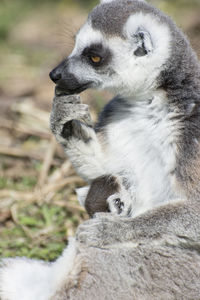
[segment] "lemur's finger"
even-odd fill
[[[86,124],[90,126],[92,125],[92,121],[90,115],[88,105],[83,104],[79,104],[63,103],[59,101],[60,102],[54,102],[53,104],[53,108],[51,114],[51,128],[57,127],[64,126],[65,123],[74,119],[79,120]]]
[[[58,99],[58,97],[61,101],[65,100],[63,101],[68,101],[68,103],[81,103],[81,99],[79,95],[68,95],[62,90],[57,86],[55,88],[55,98]]]
[[[69,103],[74,104],[79,104],[81,103],[81,99],[80,96],[76,95],[63,95],[59,96],[55,94],[55,96],[53,100],[55,102],[60,102],[64,104],[68,104],[66,103],[71,104]]]

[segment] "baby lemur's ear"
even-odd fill
[[[84,186],[86,187],[78,188],[75,190],[77,195],[78,200],[81,206],[85,207],[85,202],[88,192],[90,188],[90,186]]]

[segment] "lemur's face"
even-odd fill
[[[166,23],[154,14],[152,12],[152,7],[142,1],[130,0],[120,0],[106,1],[95,8],[90,14],[86,23],[79,31],[76,36],[76,41],[74,49],[69,57],[50,73],[50,77],[57,85],[57,92],[67,94],[79,93],[88,88],[107,89],[120,94],[128,95],[143,90],[144,92],[157,87],[157,79],[159,75],[170,55],[170,31]]]

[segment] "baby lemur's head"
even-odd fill
[[[167,76],[169,68],[180,68],[180,63],[188,46],[187,42],[182,34],[176,27],[169,17],[166,16],[161,12],[144,1],[134,0],[115,0],[109,1],[104,0],[96,7],[90,13],[86,22],[78,32],[76,36],[75,46],[71,54],[53,70],[50,74],[51,79],[57,84],[57,93],[70,94],[79,93],[88,88],[108,89],[120,94],[126,95],[130,95],[158,88],[162,84],[160,76],[162,72]]]
[[[92,180],[91,185],[82,188],[76,189],[78,199],[80,203],[86,210],[90,217],[93,217],[95,213],[102,212],[109,212],[120,215],[125,216],[129,216],[132,211],[132,203],[130,199],[130,195],[121,181],[120,178],[112,175],[105,175]]]

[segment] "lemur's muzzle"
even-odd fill
[[[56,87],[55,92],[57,96],[75,94],[77,94],[81,92],[90,87],[90,86],[92,82],[79,82],[77,78],[71,73],[68,70],[68,62],[69,61],[65,60],[64,61],[60,63],[57,67],[52,70],[49,75],[51,79],[56,85]]]

